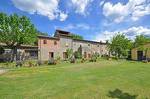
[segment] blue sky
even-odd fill
[[[150,36],[150,0],[1,0],[0,3],[0,12],[5,12],[3,13],[11,14],[16,13],[20,15],[24,15],[30,18],[32,22],[39,31],[48,33],[51,37],[52,36],[56,29],[60,29],[72,32],[83,36],[85,39],[92,40],[100,41],[100,40],[104,41],[108,39],[112,38],[112,36],[119,32],[124,33],[128,38],[132,39],[137,35],[143,34],[149,36]]]

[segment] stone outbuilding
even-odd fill
[[[20,60],[25,60],[38,59],[38,46],[26,45],[21,45],[17,50],[17,58],[15,59]],[[2,43],[0,43],[0,46],[4,49],[4,53],[0,54],[0,62],[7,61],[13,60],[11,59],[12,57],[11,58],[12,55],[12,49],[9,48],[6,44]]]
[[[131,51],[131,59],[134,60],[140,61],[148,59],[146,60],[150,60],[150,43],[148,43],[142,46],[143,47],[133,48]]]

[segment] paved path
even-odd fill
[[[7,72],[9,70],[4,69],[0,69],[0,75]]]

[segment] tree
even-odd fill
[[[16,59],[17,57],[17,49],[23,44],[32,44],[36,41],[37,37],[37,35],[36,31],[37,31],[34,26],[31,22],[30,19],[25,16],[18,16],[17,14],[13,14],[9,16],[4,13],[0,13],[0,42],[5,43],[8,47],[12,49],[12,54],[13,52],[12,59],[13,61],[16,54]]]
[[[74,54],[75,58],[80,59],[82,58],[82,45],[80,45],[77,51],[74,52]]]
[[[79,35],[75,34],[72,34],[72,38],[75,39],[83,40],[83,37]]]
[[[1,45],[0,47],[0,55],[4,53],[5,51],[3,47]]]
[[[82,54],[78,51],[75,51],[74,53],[74,57],[77,59],[81,59],[82,58]]]
[[[48,33],[40,32],[42,31],[37,31],[38,36],[39,35],[48,36]]]
[[[142,46],[149,42],[150,42],[150,37],[147,37],[143,35],[139,35],[137,36],[136,37],[134,43],[134,47],[137,47]]]
[[[45,33],[38,30],[37,33],[37,35],[48,36],[49,36],[48,33]],[[35,39],[37,40],[33,43],[36,45],[38,45],[38,39]]]
[[[114,36],[108,45],[108,46],[110,53],[118,58],[125,57],[128,55],[128,52],[131,48],[131,41],[127,38],[126,38],[124,34],[122,34],[118,33],[118,34]]]
[[[68,59],[70,59],[71,58],[73,54],[73,50],[71,49],[67,49],[66,51]]]

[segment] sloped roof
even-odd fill
[[[21,47],[28,48],[38,48],[38,46],[30,45],[22,44],[24,45],[19,46]],[[5,43],[0,43],[0,46],[8,47],[7,46]]]
[[[55,31],[54,37],[58,37],[63,36],[68,37],[72,37],[71,33],[72,34],[71,32],[70,34],[70,32],[58,29]]]
[[[150,42],[147,42],[147,43],[138,47],[133,48],[132,50],[142,49],[140,48],[142,47],[149,48],[150,50]]]
[[[43,35],[39,35],[38,38],[44,38],[51,39],[60,40],[58,39],[60,38],[56,37],[45,36]]]
[[[94,41],[86,40],[74,39],[72,40],[77,41],[78,41],[90,43],[94,43],[98,44],[96,43],[100,44],[104,44],[105,46],[106,43]]]
[[[73,33],[66,31],[58,29],[55,31],[54,37],[46,36],[39,35],[38,37],[40,38],[44,38],[53,39],[59,40],[60,37],[68,37],[74,40],[75,41],[83,42],[90,43],[101,44],[106,45],[106,43],[102,42],[93,41],[89,40],[83,40],[77,39],[73,39],[72,36]]]

